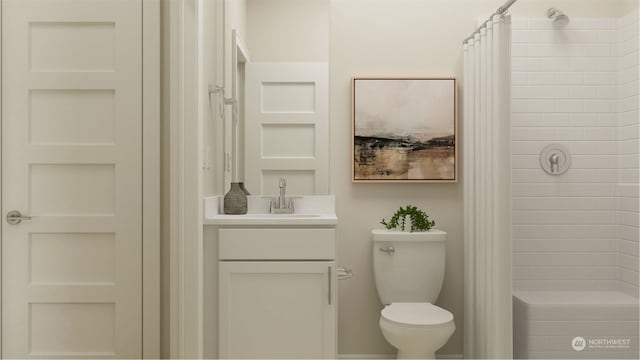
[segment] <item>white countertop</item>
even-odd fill
[[[269,214],[269,202],[272,197],[258,196],[248,196],[248,213],[245,215],[227,215],[223,214],[223,196],[208,197],[204,199],[205,216],[204,225],[213,225],[222,226],[226,225],[235,226],[333,226],[337,225],[337,218],[335,214],[335,197],[332,195],[324,196],[307,196],[295,197],[293,200],[295,210],[293,214]]]

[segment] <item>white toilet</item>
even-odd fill
[[[435,358],[435,352],[446,343],[455,330],[453,315],[448,311],[432,304],[437,300],[444,280],[445,264],[445,250],[446,232],[438,230],[411,233],[385,230],[372,230],[374,272],[375,282],[378,294],[385,307],[381,312],[380,326],[385,339],[398,350],[398,358],[430,359]]]

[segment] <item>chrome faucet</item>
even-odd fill
[[[294,208],[292,199],[286,199],[286,188],[287,184],[285,178],[279,178],[279,189],[280,193],[278,198],[276,200],[275,198],[271,200],[270,208],[270,212],[276,214],[290,214],[294,212]]]

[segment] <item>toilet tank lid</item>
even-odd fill
[[[403,325],[438,325],[447,323],[453,321],[453,315],[448,311],[430,303],[392,303],[384,308],[381,312],[381,316],[390,321]]]
[[[373,241],[403,241],[426,242],[442,242],[446,241],[447,233],[441,230],[433,229],[426,232],[405,232],[393,230],[379,229],[375,229],[371,231]]]

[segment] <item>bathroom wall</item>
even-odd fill
[[[457,330],[449,342],[438,354],[457,358],[462,352],[463,298],[463,271],[462,194],[461,184],[352,184],[351,179],[351,77],[359,75],[399,75],[434,76],[443,75],[461,77],[462,71],[461,41],[475,29],[478,20],[488,15],[503,4],[504,0],[323,0],[330,6],[317,8],[319,0],[273,0],[268,7],[259,0],[247,0],[247,43],[254,61],[330,61],[331,138],[330,191],[337,196],[338,230],[338,263],[353,268],[354,278],[339,282],[339,353],[347,356],[391,354],[396,351],[382,338],[378,323],[381,306],[374,287],[369,230],[378,227],[380,218],[390,216],[397,207],[412,204],[422,207],[436,220],[437,227],[448,232],[446,279],[438,304],[454,313]],[[617,17],[624,13],[622,4],[630,0],[519,0],[511,10],[514,17],[542,17],[551,5],[560,7],[571,15],[581,17]],[[205,231],[205,294],[205,357],[215,357],[217,353],[216,248],[212,232]],[[277,14],[299,14],[305,3],[331,19],[328,28],[320,22],[314,23],[317,31],[300,35],[296,24],[278,27]],[[305,12],[301,17],[313,21],[319,18]],[[281,46],[294,36],[290,48]],[[326,35],[322,37],[320,29],[329,33],[328,46]],[[465,89],[459,88],[462,97]]]
[[[329,62],[329,0],[247,0],[247,45],[250,50],[253,62]]]
[[[475,28],[477,21],[497,9],[505,1],[446,0],[331,0],[330,72],[331,76],[331,191],[336,194],[339,221],[338,252],[340,263],[354,268],[354,278],[340,283],[339,302],[339,354],[380,354],[394,352],[380,334],[378,323],[380,306],[373,282],[369,230],[379,226],[380,218],[388,216],[399,206],[412,203],[422,207],[436,220],[437,227],[448,232],[446,279],[438,304],[454,313],[457,330],[449,342],[438,354],[453,356],[462,353],[463,295],[463,270],[462,197],[460,184],[414,184],[404,185],[382,184],[353,184],[350,179],[351,116],[350,77],[360,75],[452,75],[460,78],[462,72],[461,41]],[[550,6],[558,6],[574,17],[619,17],[623,12],[623,1],[599,0],[519,0],[510,11],[514,17],[543,17]],[[610,208],[606,219],[614,226],[615,188],[605,182],[601,189],[609,199]],[[613,113],[605,125],[605,135],[615,136],[616,119]],[[608,260],[615,261],[617,248],[614,240],[600,245],[611,254]],[[613,147],[611,156],[615,156],[615,143],[607,137],[602,142],[601,147]],[[604,170],[615,184],[616,172]],[[600,129],[595,126],[590,132],[598,133]],[[612,24],[611,32],[616,33],[616,26]],[[607,160],[596,159],[597,164]],[[615,60],[609,65],[615,67]]]
[[[638,287],[638,7],[624,18],[602,18],[596,19],[574,18],[570,10],[563,9],[573,19],[566,29],[553,29],[549,21],[542,18],[520,19],[514,20],[513,47],[513,159],[514,288],[519,289],[622,289],[637,295]],[[561,143],[570,149],[573,163],[569,172],[561,176],[549,176],[540,169],[538,156],[542,147],[551,143]]]
[[[624,290],[637,296],[639,289],[638,285],[639,279],[638,265],[640,261],[638,256],[639,250],[639,231],[638,222],[640,217],[638,212],[639,202],[638,196],[640,183],[639,172],[639,135],[640,129],[639,122],[638,101],[639,87],[638,74],[640,65],[638,59],[639,35],[639,14],[637,8],[618,21],[618,36],[619,42],[618,53],[619,63],[618,86],[618,117],[619,121],[618,136],[619,143],[618,176],[618,193],[617,216],[619,228],[619,251],[620,279]]]

